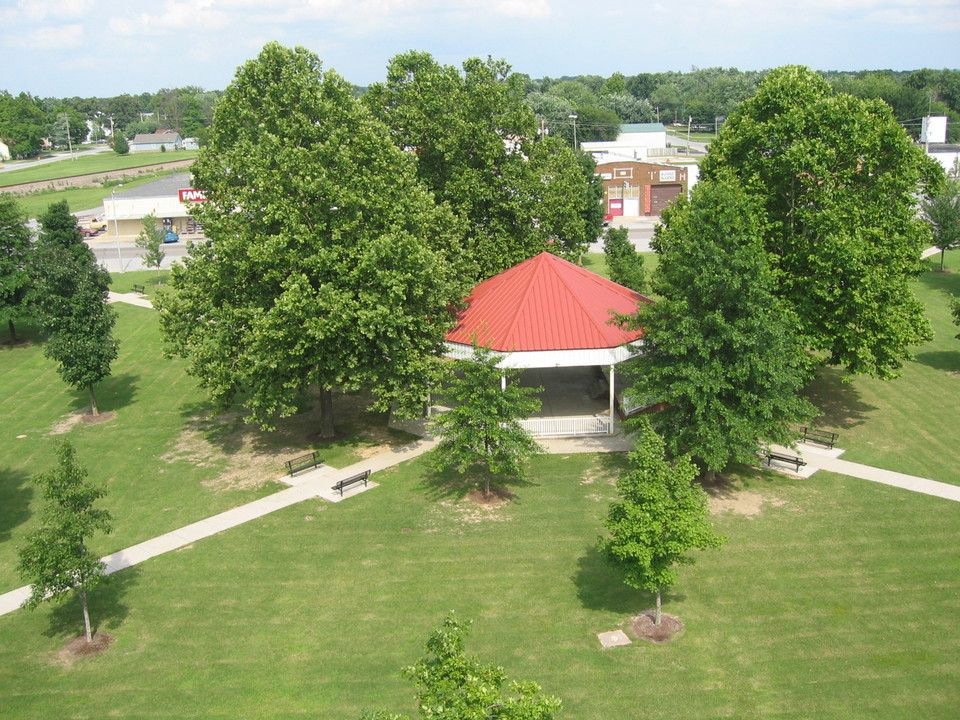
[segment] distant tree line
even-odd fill
[[[714,129],[745,100],[753,96],[768,71],[742,71],[735,68],[712,67],[683,72],[639,73],[631,76],[617,72],[608,77],[586,75],[536,79],[518,73],[529,105],[536,114],[541,132],[573,143],[575,124],[578,142],[615,139],[620,124],[645,122],[690,123],[704,129]],[[0,138],[17,158],[39,154],[45,138],[55,147],[105,139],[111,126],[130,140],[136,134],[170,128],[184,136],[204,138],[212,120],[214,103],[224,93],[189,85],[133,95],[124,94],[108,98],[39,98],[23,92],[15,96],[0,90]],[[960,70],[926,68],[914,71],[868,70],[854,72],[826,71],[819,73],[838,91],[866,99],[881,99],[892,107],[895,117],[915,139],[919,134],[923,115],[948,115],[951,141],[960,141]],[[367,88],[353,86],[353,95],[362,95]]]
[[[112,131],[131,140],[137,133],[150,133],[162,129],[174,129],[185,137],[203,137],[211,121],[215,102],[223,93],[218,90],[207,91],[195,85],[181,88],[162,89],[154,93],[126,94],[108,98],[39,98],[23,92],[16,96],[0,90],[0,139],[8,145],[12,156],[19,158],[35,156],[42,150],[45,139],[53,148],[63,148],[89,141],[107,140]]]
[[[569,76],[534,80],[524,75],[528,101],[547,133],[573,142],[574,114],[578,141],[608,140],[615,138],[619,124],[641,122],[690,123],[703,129],[715,129],[746,100],[755,95],[758,85],[770,71],[741,71],[735,68],[695,68],[689,72],[640,73],[629,77],[617,72],[607,78],[596,75]],[[896,72],[888,70],[850,72],[828,71],[820,73],[835,90],[865,99],[880,99],[892,107],[895,117],[915,139],[919,136],[922,117],[926,115],[947,115],[950,119],[951,140],[960,141],[960,70],[925,70]]]

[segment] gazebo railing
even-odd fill
[[[602,435],[612,434],[612,422],[609,416],[596,417],[592,416],[582,417],[562,417],[528,418],[517,422],[534,437]]]

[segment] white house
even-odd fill
[[[0,161],[5,161],[10,160],[11,154],[8,146],[4,142],[0,141]]]
[[[667,134],[663,123],[637,123],[621,125],[617,139],[612,141],[581,142],[581,149],[585,152],[592,154],[599,162],[608,155],[617,156],[621,159],[643,160],[654,157],[660,157],[672,153],[667,147]]]
[[[129,144],[130,153],[150,151],[157,151],[165,147],[167,151],[183,149],[183,141],[178,132],[168,130],[156,133],[144,134],[137,134]]]

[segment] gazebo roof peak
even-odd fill
[[[466,345],[477,343],[502,352],[530,352],[614,348],[640,339],[643,331],[627,331],[610,322],[614,314],[634,314],[640,302],[653,302],[648,298],[548,252],[542,253],[478,284],[467,300],[467,307],[460,312],[457,325],[447,336],[448,342]]]

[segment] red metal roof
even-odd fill
[[[505,352],[589,349],[617,347],[642,337],[642,331],[625,331],[610,323],[611,311],[622,314],[633,314],[639,302],[653,302],[647,298],[548,252],[544,252],[478,284],[467,301],[467,307],[460,312],[457,325],[446,337],[447,341],[469,345],[474,342]]]

